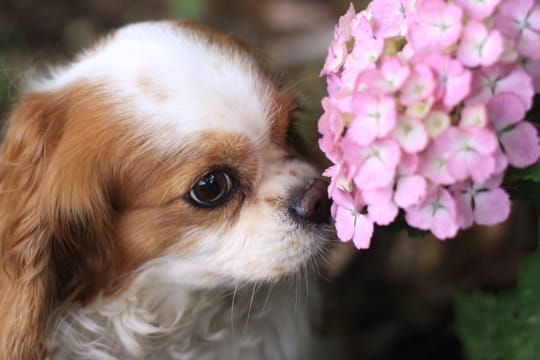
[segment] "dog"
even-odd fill
[[[99,41],[68,64],[52,69],[48,74],[30,80],[9,117],[0,154],[0,359],[310,359],[310,311],[291,293],[292,278],[324,250],[330,236],[330,207],[325,182],[319,178],[319,172],[295,153],[287,139],[294,102],[291,96],[275,84],[259,58],[249,47],[233,37],[198,25],[165,21],[128,24]]]

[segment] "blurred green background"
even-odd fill
[[[460,234],[457,239],[442,242],[429,236],[409,237],[406,233],[378,230],[370,250],[359,252],[349,244],[341,244],[328,257],[328,264],[324,264],[321,282],[324,300],[324,314],[320,332],[325,341],[342,349],[348,359],[383,360],[464,360],[463,345],[455,326],[455,306],[452,294],[482,291],[496,293],[514,287],[522,260],[536,248],[537,231],[536,227],[537,211],[530,206],[516,201],[511,217],[506,223],[490,228],[477,227]],[[336,0],[44,0],[0,0],[0,117],[4,120],[7,116],[10,106],[16,99],[21,80],[29,69],[66,61],[75,53],[109,30],[134,21],[175,18],[199,21],[236,35],[261,49],[273,62],[277,78],[301,98],[307,110],[301,114],[300,131],[304,141],[304,150],[315,162],[322,163],[317,148],[316,122],[320,111],[320,100],[325,94],[325,81],[318,76],[338,17],[347,9],[348,1]],[[357,11],[366,4],[355,1]]]

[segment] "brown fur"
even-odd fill
[[[250,199],[251,189],[257,180],[257,168],[249,141],[237,135],[218,133],[204,133],[198,138],[186,140],[180,149],[167,153],[160,150],[131,126],[135,121],[123,112],[118,112],[109,100],[114,98],[117,103],[126,100],[111,95],[106,87],[94,83],[77,83],[55,93],[28,93],[20,102],[8,121],[8,130],[0,154],[0,359],[32,360],[46,358],[45,336],[51,313],[71,302],[87,304],[99,295],[112,296],[125,289],[137,268],[147,261],[169,251],[188,253],[196,249],[197,242],[184,236],[195,226],[221,224],[234,219],[244,198]],[[196,209],[186,201],[185,196],[191,187],[212,168],[207,168],[208,164],[237,170],[240,181],[231,201],[217,209]],[[252,50],[232,37],[198,25],[183,23],[179,25],[193,29],[193,33],[234,57]],[[284,147],[292,101],[283,93],[276,91],[274,98],[272,140]],[[137,80],[157,101],[162,101],[166,95],[147,78]],[[103,39],[96,49],[110,41],[109,37]],[[197,145],[204,140],[205,147],[201,150]],[[264,79],[271,79],[254,68]]]
[[[0,153],[0,287],[0,359],[44,359],[46,351],[44,336],[49,318],[53,311],[70,302],[89,303],[99,294],[110,296],[124,289],[140,265],[172,248],[176,252],[189,253],[198,245],[181,234],[207,220],[208,226],[233,219],[244,197],[249,197],[252,184],[256,181],[257,168],[247,139],[229,134],[207,133],[184,144],[179,151],[165,154],[146,142],[129,125],[134,122],[120,116],[108,99],[107,89],[96,84],[80,83],[57,93],[31,93],[24,97],[9,120],[6,138]],[[227,205],[214,210],[193,208],[185,199],[185,194],[208,170],[208,164],[236,169],[242,182]],[[204,150],[196,146],[202,138],[205,144]]]

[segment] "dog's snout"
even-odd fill
[[[330,217],[330,210],[331,202],[328,197],[327,192],[327,183],[321,179],[315,179],[308,188],[298,192],[294,197],[290,209],[293,217],[299,220],[319,224],[328,222]]]

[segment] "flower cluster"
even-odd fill
[[[359,248],[369,248],[374,226],[391,224],[401,210],[409,226],[430,231],[440,239],[452,238],[458,231],[474,224],[493,225],[506,219],[510,210],[509,195],[500,187],[507,166],[524,167],[535,163],[540,155],[539,139],[534,125],[523,120],[532,103],[535,92],[540,92],[540,3],[533,0],[374,0],[366,10],[357,14],[353,6],[340,18],[321,75],[327,76],[328,94],[322,101],[324,112],[319,121],[320,147],[333,164],[324,174],[332,179],[328,192],[333,201],[332,211],[339,239],[352,242]]]

